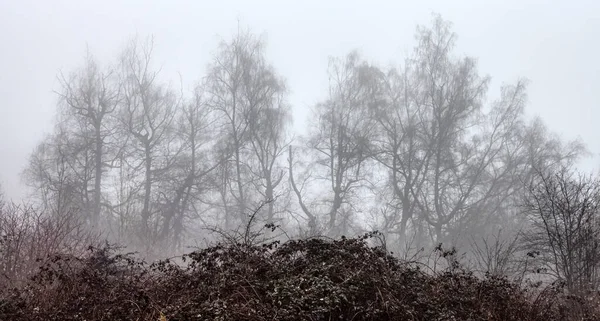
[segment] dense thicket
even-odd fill
[[[84,257],[58,256],[51,258],[22,290],[7,293],[0,301],[0,319],[9,320],[309,320],[500,320],[505,321],[600,320],[600,314],[593,302],[562,294],[561,286],[555,286],[533,293],[502,277],[490,276],[477,278],[454,263],[447,269],[440,271],[425,271],[417,265],[399,261],[379,247],[369,247],[366,242],[368,235],[360,238],[329,241],[317,238],[259,245],[243,243],[221,244],[187,254],[177,260],[164,260],[149,266],[127,255],[115,254],[108,248],[92,248]],[[440,249],[438,254],[441,258],[451,256],[451,252]]]

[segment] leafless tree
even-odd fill
[[[362,61],[355,51],[343,59],[332,59],[329,72],[330,78],[329,98],[316,106],[313,125],[307,140],[307,147],[314,159],[310,169],[316,182],[323,183],[323,197],[317,198],[312,202],[326,204],[327,228],[330,233],[348,233],[348,225],[338,226],[343,221],[348,222],[346,217],[340,217],[341,213],[348,214],[352,212],[352,200],[358,195],[361,188],[368,185],[370,149],[369,145],[374,133],[374,124],[371,120],[370,114],[378,102],[380,73],[378,69]],[[301,194],[290,171],[292,187],[306,216],[312,218],[320,216],[306,206],[306,195]],[[293,154],[290,148],[290,169],[294,165],[292,161]]]
[[[76,206],[79,213],[85,216],[88,223],[97,225],[101,211],[103,180],[110,161],[111,153],[111,131],[114,126],[114,116],[119,98],[119,86],[111,69],[102,69],[95,61],[89,53],[83,66],[68,76],[60,75],[61,88],[58,92],[60,100],[58,117],[54,133],[41,143],[32,155],[29,166],[25,171],[25,176],[29,184],[35,186],[47,208],[57,214],[74,210],[68,206]]]
[[[443,227],[454,219],[464,208],[491,158],[486,155],[478,155],[473,148],[479,147],[464,141],[468,129],[481,109],[481,102],[487,88],[488,79],[480,77],[477,73],[475,61],[471,57],[453,61],[450,53],[455,41],[455,36],[450,30],[449,24],[438,17],[434,21],[432,28],[419,28],[418,33],[418,45],[416,51],[416,76],[418,83],[414,99],[419,111],[419,117],[425,121],[419,125],[420,134],[425,140],[429,153],[422,187],[418,191],[419,205],[422,215],[432,228],[437,242],[442,240]]]
[[[82,156],[76,155],[84,161],[77,164],[85,171],[91,171],[83,175],[89,176],[92,186],[83,186],[83,193],[91,192],[92,196],[86,209],[90,211],[90,220],[94,225],[98,222],[101,210],[102,184],[106,170],[110,163],[109,157],[112,151],[107,150],[111,143],[110,139],[113,135],[115,116],[120,96],[120,86],[115,76],[115,72],[111,69],[102,70],[92,56],[88,53],[84,67],[69,76],[60,75],[61,89],[58,93],[63,103],[61,116],[62,127],[71,132],[70,136],[80,141],[77,152]],[[87,183],[87,177],[81,180]]]
[[[423,126],[422,119],[419,114],[419,109],[412,103],[413,97],[408,70],[402,71],[392,69],[385,76],[383,85],[386,102],[379,105],[374,114],[378,132],[373,141],[374,158],[388,175],[385,185],[391,186],[391,197],[383,198],[389,188],[383,188],[380,196],[385,206],[380,208],[383,229],[385,233],[397,233],[401,239],[405,239],[408,223],[414,218],[417,207],[415,195],[418,195],[422,185],[430,156],[425,141],[419,133],[419,127]]]
[[[261,202],[249,187],[258,188],[258,193],[264,198],[273,199],[275,191],[282,179],[283,172],[279,167],[278,160],[285,148],[285,135],[288,112],[288,106],[285,100],[285,87],[283,81],[275,72],[272,66],[267,63],[264,52],[264,42],[249,32],[240,30],[231,41],[222,43],[209,69],[205,84],[209,107],[215,111],[221,120],[214,128],[221,137],[218,147],[218,152],[229,161],[223,163],[219,169],[219,177],[215,179],[220,191],[220,196],[225,213],[226,226],[231,227],[236,220],[241,223],[246,223],[248,211],[252,201]],[[274,202],[269,202],[267,219],[272,220],[274,215]]]
[[[541,133],[525,121],[524,110],[526,102],[526,81],[520,80],[514,85],[502,85],[500,98],[489,106],[483,106],[490,77],[479,76],[475,58],[457,58],[453,54],[456,38],[449,23],[436,15],[431,27],[418,27],[417,32],[417,44],[413,56],[406,60],[403,68],[392,69],[386,73],[383,83],[384,100],[373,113],[377,128],[373,146],[373,157],[387,174],[386,184],[379,188],[389,189],[392,196],[386,199],[386,209],[381,221],[387,232],[397,234],[400,240],[405,239],[409,223],[420,234],[427,231],[434,243],[447,242],[462,235],[485,234],[486,229],[505,222],[516,206],[516,198],[521,193],[534,165],[549,166],[551,162],[577,158],[581,151],[576,144],[564,149],[560,140],[552,140],[544,132],[542,137],[534,136]],[[530,143],[535,139],[539,145],[534,151]]]
[[[212,153],[214,137],[211,131],[214,125],[218,120],[207,105],[207,100],[202,86],[197,86],[193,98],[186,103],[180,111],[177,121],[177,137],[181,145],[181,151],[160,188],[164,205],[162,226],[160,232],[160,240],[167,240],[168,236],[172,236],[170,242],[172,246],[179,246],[183,239],[183,234],[186,228],[185,219],[203,219],[201,215],[203,211],[199,207],[207,203],[207,196],[211,189],[209,176],[220,166],[224,163],[226,159]]]
[[[64,213],[80,212],[86,208],[87,185],[89,178],[90,167],[82,166],[80,168],[77,155],[81,153],[75,152],[73,147],[80,144],[72,142],[69,133],[58,125],[55,132],[44,139],[36,148],[30,157],[28,165],[23,172],[23,176],[28,185],[33,189],[35,199],[40,201],[44,212],[48,212],[55,216],[59,216]]]
[[[157,192],[153,188],[172,166],[181,149],[181,144],[176,143],[173,125],[179,103],[179,99],[174,92],[160,82],[158,71],[154,71],[152,65],[153,43],[152,39],[141,42],[135,38],[124,52],[121,58],[121,64],[123,95],[121,113],[121,122],[130,138],[124,138],[128,143],[127,148],[124,152],[129,156],[124,159],[130,168],[141,173],[141,206],[140,213],[142,234],[146,239],[153,238],[157,232],[159,221],[156,217],[159,209],[153,206],[157,198]]]
[[[524,211],[531,223],[531,227],[526,236],[525,242],[532,251],[536,250],[540,252],[544,265],[552,275],[564,281],[569,290],[575,292],[594,289],[598,286],[600,261],[600,227],[599,223],[600,195],[600,180],[596,177],[575,173],[568,168],[564,167],[557,171],[540,172],[529,188],[529,193],[524,199],[523,205]]]
[[[270,223],[274,222],[277,211],[275,206],[284,202],[276,201],[277,196],[277,191],[281,191],[280,186],[286,173],[281,162],[281,157],[289,143],[287,139],[287,125],[289,122],[289,106],[285,99],[285,89],[281,80],[273,79],[272,90],[263,100],[263,105],[258,112],[258,115],[249,119],[250,141],[250,149],[253,155],[250,161],[250,170],[257,179],[254,181],[254,185],[261,196],[266,202],[267,211],[266,220]],[[274,77],[268,73],[264,77]]]
[[[546,128],[539,119],[528,121],[524,115],[527,81],[501,86],[499,98],[486,105],[489,79],[478,72],[476,59],[454,54],[456,38],[449,23],[436,15],[431,26],[417,28],[415,49],[399,67],[383,69],[367,62],[355,52],[330,62],[328,96],[315,106],[306,137],[292,143],[289,132],[291,115],[286,82],[267,60],[264,40],[241,28],[232,39],[222,42],[192,95],[180,94],[162,81],[160,70],[153,63],[153,40],[133,39],[121,54],[115,68],[104,67],[88,55],[83,66],[66,76],[60,75],[59,113],[54,131],[34,151],[24,175],[48,214],[79,213],[91,224],[102,222],[114,239],[131,244],[132,231],[139,232],[143,246],[161,242],[175,250],[196,227],[224,224],[225,230],[248,225],[249,211],[262,205],[253,220],[265,219],[268,223],[293,218],[310,234],[345,234],[365,228],[365,216],[372,217],[372,227],[383,230],[390,245],[396,241],[408,241],[415,249],[441,242],[462,246],[483,246],[467,242],[473,238],[481,240],[502,226],[519,226],[525,222],[516,209],[522,195],[536,178],[536,171],[551,171],[572,163],[586,151],[578,141],[566,143]],[[290,206],[292,198],[299,206]]]

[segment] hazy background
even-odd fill
[[[20,1],[0,0],[0,181],[8,197],[18,199],[26,194],[19,175],[35,145],[51,130],[57,100],[53,90],[57,89],[56,75],[61,71],[68,73],[82,64],[87,45],[100,62],[112,61],[129,38],[137,33],[141,36],[154,35],[156,44],[156,62],[163,66],[163,75],[179,85],[179,71],[183,77],[184,90],[188,90],[201,77],[210,56],[220,39],[231,37],[239,24],[266,36],[268,43],[267,56],[280,74],[287,78],[294,112],[294,128],[301,133],[309,108],[327,93],[327,56],[343,56],[356,47],[369,59],[384,65],[394,61],[400,62],[414,44],[413,37],[416,24],[428,24],[434,11],[455,24],[453,29],[458,35],[458,52],[479,58],[480,72],[493,76],[489,100],[498,96],[500,84],[524,77],[530,79],[528,114],[541,116],[550,129],[563,135],[567,139],[581,137],[595,156],[580,163],[582,170],[595,170],[600,163],[599,129],[596,124],[600,119],[600,2],[596,1],[252,1],[97,1]]]

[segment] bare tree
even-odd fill
[[[381,190],[390,190],[387,186],[391,187],[391,197],[381,198],[386,206],[380,208],[383,229],[385,233],[398,234],[401,240],[405,240],[408,223],[414,218],[418,208],[416,198],[422,186],[430,155],[426,142],[420,133],[420,127],[424,126],[417,107],[413,102],[414,95],[409,76],[410,70],[400,71],[392,68],[384,79],[383,88],[386,99],[385,103],[379,105],[374,114],[374,120],[377,125],[377,134],[373,140],[373,156],[384,172],[388,173],[385,187]],[[380,198],[388,194],[380,192]]]
[[[444,226],[451,222],[465,207],[491,158],[477,153],[490,151],[476,142],[471,143],[469,129],[480,121],[482,100],[487,88],[488,78],[478,76],[475,62],[473,58],[453,59],[451,55],[456,36],[451,32],[449,23],[436,16],[432,28],[418,28],[415,56],[407,61],[403,73],[393,70],[388,73],[385,85],[387,101],[375,114],[379,129],[375,158],[389,173],[389,180],[394,192],[397,209],[390,218],[397,221],[396,232],[404,239],[408,223],[416,212],[432,227],[436,239],[441,240]]]
[[[195,90],[193,99],[186,103],[182,109],[177,120],[177,128],[176,132],[181,145],[181,151],[160,188],[164,201],[163,220],[160,235],[161,240],[166,240],[171,235],[171,245],[175,247],[181,244],[186,227],[184,219],[201,219],[202,210],[197,208],[207,201],[206,199],[211,189],[209,177],[226,160],[211,152],[214,147],[214,137],[211,133],[214,124],[218,121],[207,104],[207,100],[202,86],[198,86]]]
[[[283,173],[279,168],[277,160],[284,150],[285,129],[288,107],[285,101],[285,87],[283,81],[276,74],[272,66],[266,62],[263,42],[247,31],[241,31],[229,42],[223,42],[214,58],[205,81],[205,87],[208,97],[208,104],[219,116],[222,121],[214,128],[222,137],[218,145],[219,153],[228,159],[219,169],[220,177],[214,181],[219,183],[220,195],[226,214],[226,226],[231,227],[235,217],[242,223],[246,222],[248,209],[256,195],[252,195],[250,187],[256,187],[263,198],[273,199],[275,190],[281,181]],[[273,202],[269,202],[268,219],[272,220],[274,213]],[[236,213],[230,212],[235,208]]]
[[[419,109],[419,117],[425,120],[419,128],[429,150],[426,173],[418,196],[421,213],[433,230],[437,243],[442,240],[443,227],[454,219],[464,208],[491,158],[486,155],[478,155],[473,149],[479,147],[462,140],[467,134],[467,129],[474,121],[481,108],[481,102],[487,87],[488,79],[480,77],[477,73],[475,61],[470,58],[452,60],[450,53],[455,41],[455,36],[450,30],[449,24],[438,17],[434,20],[432,29],[422,28],[418,29],[418,45],[416,51],[416,74],[419,89],[415,94],[415,101]]]
[[[114,117],[119,99],[119,85],[111,68],[102,69],[88,52],[84,66],[67,76],[60,75],[61,88],[58,93],[60,98],[59,111],[54,133],[41,143],[31,157],[29,166],[24,173],[27,181],[38,190],[46,208],[57,214],[72,211],[71,205],[77,207],[77,211],[84,216],[89,224],[96,225],[100,217],[103,189],[103,181],[113,153],[111,138],[114,125]]]
[[[291,116],[285,81],[267,60],[264,40],[242,29],[231,39],[221,43],[192,97],[184,97],[162,82],[160,71],[153,64],[153,41],[133,40],[119,58],[117,69],[101,67],[88,53],[84,66],[60,78],[60,111],[56,127],[32,154],[25,176],[45,208],[50,214],[79,213],[94,225],[104,218],[114,238],[127,242],[132,231],[139,230],[144,246],[158,242],[179,247],[197,224],[212,225],[224,219],[225,229],[248,225],[250,210],[264,204],[254,215],[255,220],[264,218],[270,223],[282,219],[281,212],[308,226],[308,234],[315,235],[325,230],[332,235],[346,234],[361,228],[365,214],[373,217],[373,226],[418,249],[432,242],[466,242],[471,238],[483,239],[501,226],[523,224],[523,218],[516,213],[520,196],[536,178],[536,171],[548,171],[572,164],[585,150],[579,142],[564,143],[538,120],[526,121],[523,110],[526,103],[526,80],[501,86],[499,99],[485,105],[489,79],[478,72],[476,59],[454,55],[456,37],[448,22],[436,16],[431,26],[417,28],[415,49],[401,67],[383,70],[365,61],[355,52],[329,63],[329,95],[315,106],[308,135],[292,148],[288,130]],[[290,207],[284,197],[298,202],[299,209]],[[499,262],[493,269],[505,269]]]
[[[307,146],[314,155],[314,162],[310,165],[316,182],[322,182],[326,191],[323,197],[313,201],[325,203],[328,220],[327,228],[331,233],[336,234],[336,229],[341,228],[338,232],[348,233],[348,225],[338,226],[343,221],[347,222],[347,217],[339,218],[342,213],[348,215],[354,210],[352,202],[361,188],[367,185],[369,174],[370,142],[374,131],[374,124],[371,120],[370,113],[378,102],[380,75],[379,70],[362,61],[355,51],[343,59],[331,60],[329,74],[331,80],[329,98],[316,106],[314,126],[309,134]],[[292,176],[291,182],[302,209],[309,218],[319,216],[308,209],[305,198],[297,187]],[[292,158],[293,154],[290,149],[290,169],[293,165]]]
[[[600,253],[600,227],[598,217],[600,206],[600,180],[596,177],[575,173],[564,167],[554,172],[539,172],[523,202],[525,212],[531,223],[531,228],[525,239],[526,243],[530,249],[539,251],[543,259],[543,263],[550,273],[564,281],[568,289],[573,292],[596,289],[599,281]]]
[[[50,213],[54,216],[59,216],[64,213],[80,212],[87,208],[90,199],[86,199],[89,180],[90,166],[79,166],[77,155],[81,154],[73,149],[80,144],[72,142],[69,133],[60,126],[56,127],[56,132],[48,136],[36,148],[30,157],[28,165],[23,172],[23,176],[27,183],[34,190],[34,198],[40,201],[44,211]]]
[[[306,224],[308,228],[306,236],[315,236],[320,234],[319,224],[319,220],[316,213],[313,214],[314,210],[310,209],[308,204],[305,203],[304,198],[305,198],[304,193],[307,181],[309,180],[310,176],[306,175],[299,187],[294,176],[293,168],[298,166],[298,162],[294,162],[292,146],[288,146],[288,169],[290,185],[292,190],[297,198],[300,207],[303,213],[306,218]],[[301,228],[303,224],[301,222],[300,226]]]
[[[63,75],[59,78],[61,82],[62,88],[59,94],[64,104],[62,112],[64,127],[71,131],[70,135],[80,139],[82,145],[78,147],[78,152],[84,155],[85,164],[81,164],[85,170],[90,169],[89,175],[93,184],[90,188],[92,196],[86,209],[91,211],[90,220],[93,224],[97,223],[100,215],[103,177],[110,162],[107,156],[112,152],[106,150],[114,130],[114,120],[120,95],[120,87],[113,70],[109,69],[105,71],[100,68],[92,56],[88,52],[85,65],[80,71],[71,74],[68,78]],[[84,187],[86,194],[88,187]]]
[[[127,148],[124,152],[128,154],[126,161],[131,168],[142,173],[141,178],[142,189],[140,214],[142,235],[146,238],[154,237],[157,230],[158,219],[150,220],[158,214],[158,209],[153,206],[157,198],[156,192],[152,189],[172,165],[181,149],[181,145],[175,141],[173,125],[179,101],[174,93],[158,80],[159,73],[152,69],[153,40],[149,39],[141,44],[137,39],[132,41],[130,45],[124,52],[121,60],[123,91],[123,96],[121,112],[121,122],[129,136]]]
[[[285,99],[285,90],[282,80],[272,79],[272,91],[267,93],[263,100],[263,105],[259,110],[257,115],[249,119],[250,141],[250,148],[253,154],[250,164],[250,170],[257,179],[254,181],[254,185],[261,196],[266,202],[267,211],[266,220],[270,223],[274,222],[276,211],[275,206],[281,202],[276,202],[276,194],[286,173],[280,161],[289,143],[287,136],[287,126],[289,119],[289,106]],[[272,71],[266,73],[265,77],[273,77]]]
[[[409,223],[421,235],[416,239],[423,240],[423,233],[428,233],[434,243],[452,241],[465,235],[484,234],[489,228],[505,222],[514,212],[516,201],[531,174],[534,163],[549,167],[550,162],[575,158],[581,154],[576,144],[563,149],[560,141],[552,139],[530,127],[525,120],[524,111],[526,100],[526,81],[520,80],[514,85],[502,85],[500,98],[487,107],[483,104],[490,78],[478,75],[476,60],[469,57],[457,58],[452,55],[456,39],[449,22],[436,15],[430,28],[421,27],[417,29],[417,45],[413,56],[406,60],[404,68],[387,71],[382,84],[385,103],[380,103],[372,114],[377,126],[372,156],[387,174],[386,184],[379,187],[390,192],[379,195],[392,195],[385,200],[386,209],[382,212],[381,223],[386,232],[397,234],[400,240],[405,239]],[[532,138],[541,144],[536,150],[532,150]]]

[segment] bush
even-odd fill
[[[87,246],[95,242],[97,235],[87,230],[80,222],[74,213],[68,213],[58,216],[47,215],[38,211],[31,206],[11,203],[5,204],[0,199],[0,287],[18,286],[32,276],[48,257],[60,253],[69,253],[77,255],[83,254]]]
[[[275,242],[259,245],[240,243],[221,244],[193,252],[176,259],[164,260],[148,265],[130,255],[120,254],[111,247],[92,248],[82,257],[59,255],[47,262],[26,286],[6,292],[0,302],[0,320],[290,320],[545,320],[600,320],[588,301],[562,295],[560,284],[549,288],[533,299],[529,290],[498,276],[477,277],[454,264],[449,269],[435,274],[427,273],[417,265],[401,262],[380,248],[366,245],[370,234],[357,238],[292,240],[282,244]],[[575,310],[572,317],[566,314]]]

